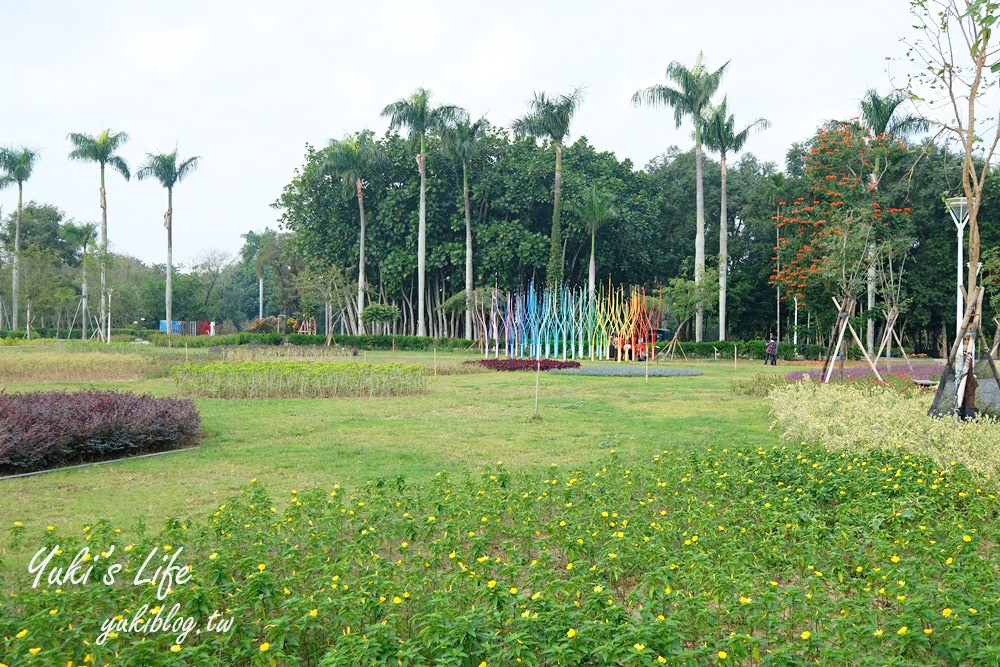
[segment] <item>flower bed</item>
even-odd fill
[[[549,372],[555,374],[614,377],[643,377],[647,374],[647,370],[643,365],[623,364],[587,366],[565,369],[555,369]],[[664,367],[648,367],[648,376],[654,377],[701,376],[703,372],[695,369]]]
[[[108,391],[82,391],[73,393],[53,392],[40,392],[0,396],[0,476],[30,472],[68,465],[170,450],[192,444],[198,438],[200,415],[191,401],[158,398]]]
[[[426,373],[422,366],[391,363],[326,362],[322,361],[269,361],[233,362],[176,366],[170,370],[180,390],[195,396],[234,399],[296,398],[323,397],[367,397],[408,395],[422,392],[426,386]]]
[[[592,468],[517,473],[497,464],[472,477],[454,478],[442,472],[425,487],[384,479],[350,493],[340,488],[300,491],[276,501],[253,482],[203,520],[169,520],[161,530],[123,536],[107,522],[63,529],[30,524],[30,506],[11,531],[14,545],[46,556],[58,545],[36,588],[26,567],[7,573],[0,625],[0,653],[7,664],[148,666],[293,665],[658,665],[885,665],[995,665],[1000,645],[996,495],[958,466],[941,469],[926,459],[894,452],[831,452],[812,446],[749,448],[732,445],[664,453],[648,460],[622,461],[614,455]],[[46,575],[69,564],[86,546],[94,569],[88,583],[46,584]],[[158,585],[133,583],[152,576],[149,558],[157,565],[175,557],[172,591],[158,598]],[[172,614],[192,624],[154,632],[134,621]],[[206,631],[209,621],[234,624],[222,631]]]
[[[508,358],[506,359],[488,359],[463,362],[470,365],[478,365],[488,369],[499,371],[535,371],[540,368],[541,372],[556,369],[580,368],[580,363],[576,361],[563,361],[548,359],[534,359]]]

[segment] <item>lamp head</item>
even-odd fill
[[[963,225],[968,221],[969,211],[968,202],[967,197],[961,196],[946,198],[944,201],[953,220],[957,227]]]

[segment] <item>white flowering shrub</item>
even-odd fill
[[[832,450],[841,449],[862,452],[875,449],[902,449],[909,453],[927,457],[944,467],[960,463],[990,482],[1000,482],[1000,422],[986,417],[967,422],[931,417],[927,414],[932,396],[902,392],[895,388],[844,384],[824,384],[808,381],[801,381],[778,386],[769,395],[774,425],[786,441],[813,443]]]

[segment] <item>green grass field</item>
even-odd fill
[[[534,420],[534,373],[462,372],[461,362],[478,357],[454,354],[368,352],[356,359],[425,364],[432,376],[426,394],[400,398],[248,401],[198,399],[204,437],[199,449],[143,459],[122,461],[18,479],[0,480],[0,526],[13,521],[67,527],[103,518],[125,526],[138,514],[150,521],[205,513],[254,477],[276,494],[309,487],[356,486],[374,478],[404,477],[411,481],[425,481],[439,470],[468,471],[499,460],[514,468],[560,464],[586,465],[615,449],[624,456],[650,456],[666,447],[681,448],[724,442],[769,445],[778,440],[768,429],[768,407],[761,401],[732,396],[731,379],[769,370],[747,360],[734,369],[732,362],[669,363],[702,369],[704,376],[663,378],[604,378],[541,375],[539,420]],[[108,351],[77,345],[58,348],[12,348],[0,350],[0,377],[28,376],[31,381],[7,382],[6,392],[97,387],[166,396],[179,395],[169,378],[101,379],[121,372],[123,358],[136,367],[138,356],[155,375],[168,363],[184,363],[184,350],[143,347]],[[206,350],[190,350],[189,361],[209,359]],[[74,382],[61,381],[60,368],[72,367]],[[781,365],[771,372],[786,373],[793,367]]]
[[[820,392],[795,405],[791,392],[773,414],[812,433],[781,441],[760,374],[780,376],[804,366],[763,367],[759,362],[669,362],[704,374],[686,377],[603,377],[543,374],[535,419],[535,373],[493,373],[461,366],[472,355],[367,353],[356,360],[422,363],[430,374],[427,391],[408,397],[247,401],[197,398],[204,436],[197,449],[0,481],[0,591],[14,594],[0,603],[0,657],[8,664],[104,664],[171,667],[234,665],[594,665],[899,665],[1000,665],[1000,591],[997,553],[1000,536],[995,486],[963,460],[995,450],[995,423],[934,425],[964,429],[977,447],[921,456],[927,395],[900,393],[902,387],[786,385],[776,391]],[[61,345],[0,349],[0,378],[8,392],[92,387],[179,397],[169,366],[212,360],[210,351]],[[85,547],[92,555],[100,583],[33,585],[27,566],[34,554],[49,551],[63,568]],[[130,628],[174,602],[195,629],[215,610],[236,623],[223,633],[152,632]],[[135,584],[152,554],[172,554],[195,575],[160,598],[157,587]],[[120,565],[122,576],[108,584],[104,577]],[[737,380],[757,393],[734,393]]]

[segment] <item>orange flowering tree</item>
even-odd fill
[[[889,188],[878,187],[879,179],[872,177],[878,165],[887,165],[909,150],[904,144],[886,135],[873,136],[857,123],[837,123],[826,124],[819,131],[805,159],[805,174],[809,188],[809,194],[786,202],[779,202],[779,212],[774,218],[778,231],[775,260],[778,264],[770,280],[784,291],[783,299],[797,298],[800,306],[807,302],[826,301],[831,295],[841,300],[854,299],[865,286],[868,267],[877,264],[879,253],[905,233],[910,209],[894,203],[900,197]]]

